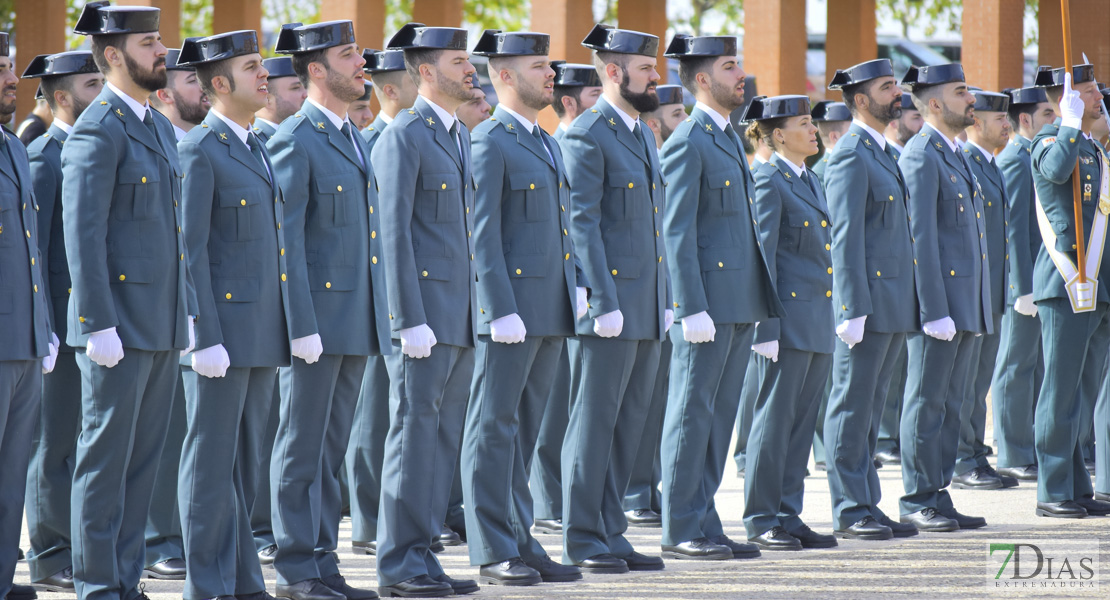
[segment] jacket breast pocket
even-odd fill
[[[335,175],[319,175],[315,178],[317,195],[319,200],[318,209],[322,214],[325,223],[329,222],[335,226],[344,226],[348,224],[351,218],[349,211],[360,208],[352,205],[359,197],[355,190],[362,191],[363,186],[358,184],[350,175],[342,174]]]
[[[970,224],[974,210],[974,205],[972,199],[962,185],[941,183],[939,201],[940,206],[939,210],[946,227],[964,227]]]
[[[546,258],[542,256],[532,256],[530,257],[507,257],[506,260],[510,279],[525,278],[534,278],[546,276]]]
[[[109,279],[109,283],[125,285],[150,283],[153,279],[153,268],[149,260],[141,258],[122,258],[109,257],[107,262]]]
[[[957,278],[970,277],[973,272],[972,261],[967,259],[946,259],[942,257],[941,260],[942,275],[946,278]]]
[[[901,201],[903,192],[900,188],[895,185],[888,185],[886,186],[879,186],[873,189],[872,196],[875,204],[881,212],[881,219],[879,220],[883,229],[890,229],[894,227],[897,216],[902,211],[898,211],[896,203]]]
[[[708,273],[742,269],[743,265],[738,249],[733,247],[711,247],[699,249],[698,256],[700,266],[703,273]]]
[[[647,218],[651,212],[651,198],[648,180],[645,172],[641,170],[633,170],[629,171],[613,171],[609,173],[609,185],[613,190],[612,196],[615,201],[619,196],[623,212],[623,218],[629,220],[640,218]]]
[[[213,278],[212,283],[212,289],[217,302],[228,303],[245,303],[256,302],[259,298],[259,280],[255,278]]]
[[[547,193],[546,179],[542,173],[528,172],[509,174],[510,187],[515,197],[523,197],[523,211],[516,210],[512,211],[517,214],[523,213],[525,222],[537,222],[549,220],[548,209],[546,205]]]
[[[221,237],[226,241],[247,241],[257,239],[261,233],[259,229],[262,223],[261,206],[261,200],[258,191],[249,187],[218,189],[217,194],[219,206],[219,229]]]
[[[133,220],[146,220],[151,218],[153,210],[150,204],[153,200],[151,192],[155,189],[147,186],[156,186],[159,181],[158,169],[152,166],[132,165],[126,165],[117,172],[117,184],[116,199],[120,202],[120,206],[113,211],[117,219],[126,221]]]
[[[417,209],[422,212],[424,217],[433,222],[442,223],[458,222],[461,217],[463,200],[459,191],[460,187],[460,179],[457,173],[427,173],[422,176],[423,197],[419,201],[422,205]]]
[[[805,246],[806,236],[811,232],[807,231],[811,224],[806,215],[795,211],[786,210],[783,214],[783,222],[784,226],[780,230],[780,245],[785,248],[802,252]]]
[[[19,213],[17,204],[14,195],[4,194],[0,196],[0,247],[12,247],[18,242],[22,242],[20,236],[24,235],[20,227],[21,219]],[[16,206],[17,208],[5,208],[9,206]]]
[[[450,260],[437,258],[416,257],[416,260],[419,280],[425,280],[448,281],[452,280],[452,264]]]
[[[710,189],[714,200],[718,202],[718,208],[722,215],[736,215],[746,200],[743,196],[742,174],[736,170],[722,172],[712,172],[707,174],[706,185]]]

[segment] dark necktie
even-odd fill
[[[456,150],[458,153],[459,161],[462,166],[463,179],[465,180],[467,171],[467,166],[465,156],[462,149],[460,130],[460,121],[456,118],[449,131],[451,137],[454,142]]]
[[[365,161],[360,152],[357,144],[353,137],[353,129],[349,121],[345,121],[341,129],[343,135],[352,146],[352,150],[362,166],[365,167]]]
[[[157,141],[160,143],[160,139],[152,115],[152,111],[148,108],[146,111],[143,121],[146,126]]]
[[[644,131],[645,125],[638,121],[633,131],[641,143],[645,154],[645,159],[650,160],[651,153],[648,145],[647,136]]]
[[[544,139],[539,126],[537,125],[532,128],[532,134],[535,139],[539,142],[540,146],[544,149],[547,154],[549,163],[553,164],[553,156]]]
[[[261,165],[267,174],[267,178],[269,179],[269,170],[262,152],[260,143],[256,136],[252,133],[248,133],[247,140],[247,145],[251,153]]]

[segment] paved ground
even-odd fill
[[[1110,518],[1091,518],[1075,521],[1034,517],[1035,486],[1023,483],[1019,488],[995,491],[952,491],[957,507],[966,514],[986,516],[990,526],[977,531],[921,535],[911,538],[881,542],[842,541],[836,549],[767,553],[757,559],[714,562],[668,561],[663,572],[620,575],[589,575],[581,582],[520,588],[484,586],[477,596],[515,598],[665,598],[669,599],[886,598],[1070,597],[1110,598],[1110,574],[1099,592],[1032,590],[1002,594],[986,589],[987,543],[1027,539],[1096,541],[1101,535],[1101,566],[1110,570]],[[376,586],[374,558],[350,553],[350,524],[345,520],[341,526],[340,565],[350,584],[366,588]],[[744,538],[741,520],[744,482],[730,470],[716,499],[728,533],[737,540]],[[807,479],[806,507],[802,517],[816,530],[827,533],[832,529],[827,481],[821,472]],[[902,489],[898,467],[879,470],[884,491],[883,510],[893,516],[898,514],[897,501]],[[477,568],[469,566],[465,547],[454,547],[439,556],[449,574],[456,577],[477,577]],[[659,529],[632,528],[628,536],[641,553],[659,553]],[[155,600],[180,598],[182,583],[147,581],[147,593]],[[553,536],[538,536],[556,561],[561,553],[561,540]],[[19,563],[15,581],[25,583],[29,579],[26,564]],[[69,600],[70,595],[40,593],[43,600]],[[273,569],[265,569],[267,581],[273,583]]]

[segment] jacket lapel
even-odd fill
[[[330,144],[334,147],[357,168],[362,169],[362,165],[356,153],[353,145],[331,121],[326,115],[310,102],[306,100],[301,110],[310,119],[315,131],[319,134],[326,135]]]
[[[717,124],[711,116],[700,108],[694,108],[691,114],[691,118],[703,129],[710,133],[715,144],[735,159],[740,160],[739,150],[736,145],[726,132],[720,129]]]
[[[959,174],[969,185],[973,185],[970,175],[969,168],[963,161],[961,156],[951,150],[946,141],[933,127],[929,126],[927,130],[931,143],[934,147],[943,157],[946,163]]]
[[[812,206],[824,212],[813,190],[808,183],[794,173],[793,169],[783,160],[777,154],[772,156],[771,161],[787,179],[791,186],[792,191],[800,198]],[[806,177],[814,177],[812,174],[807,172]]]
[[[595,105],[603,116],[611,130],[613,130],[618,140],[629,149],[641,160],[650,167],[651,163],[650,158],[645,155],[645,150],[640,142],[632,132],[625,124],[622,118],[614,107],[602,96]]]
[[[414,105],[414,109],[421,118],[425,126],[432,130],[436,141],[452,159],[461,172],[462,168],[459,144],[456,144],[448,132],[445,124],[439,123],[440,119],[433,109],[422,97],[419,97]]]
[[[886,169],[897,176],[900,182],[902,179],[901,173],[897,165],[889,154],[886,153],[884,149],[880,147],[869,132],[855,123],[850,126],[849,134],[854,134],[860,137],[862,143],[866,148],[870,149],[877,162]]]
[[[553,167],[545,149],[544,149],[539,141],[528,131],[524,128],[517,118],[498,106],[494,112],[494,118],[507,130],[515,134],[519,144],[530,151],[544,162]]]
[[[113,114],[123,121],[128,136],[149,148],[164,158],[168,159],[164,149],[147,126],[122,99],[109,89],[105,87],[100,97],[102,102],[107,102],[111,105]]]
[[[269,177],[264,168],[250,152],[246,145],[242,143],[232,130],[217,116],[210,112],[201,125],[211,128],[216,135],[216,139],[228,148],[229,156],[260,176],[269,183]]]

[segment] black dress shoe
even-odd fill
[[[1110,493],[1096,492],[1094,494],[1094,499],[1102,501],[1110,502]]]
[[[634,510],[626,511],[625,515],[630,526],[649,528],[660,528],[662,523],[661,514],[650,509],[636,509]]]
[[[375,541],[364,542],[356,541],[352,541],[352,551],[357,554],[376,555],[377,542]]]
[[[1001,467],[995,470],[1000,477],[1005,476],[1012,477],[1021,481],[1036,481],[1038,476],[1038,469],[1036,464],[1013,467]]]
[[[1075,500],[1076,503],[1084,508],[1090,516],[1105,516],[1110,515],[1110,502],[1105,501],[1089,497],[1082,497]]]
[[[835,530],[834,535],[839,538],[846,539],[871,540],[888,540],[894,537],[892,529],[880,523],[873,517],[869,515],[858,521],[847,528],[842,530]]]
[[[533,530],[537,533],[541,534],[562,535],[563,530],[562,521],[561,519],[534,519]]]
[[[885,465],[889,464],[892,465],[900,465],[901,463],[900,451],[896,448],[891,450],[879,451],[873,456],[875,460]]]
[[[883,463],[877,459],[873,459],[873,463],[874,467],[878,470],[883,468]]]
[[[626,564],[630,571],[657,571],[665,569],[664,561],[659,557],[646,555],[633,551],[632,553],[621,558]]]
[[[75,588],[73,578],[72,566],[67,566],[66,568],[48,577],[41,580],[32,582],[31,587],[42,591],[59,593],[62,592],[72,592]]]
[[[144,569],[144,576],[151,579],[166,580],[184,580],[186,577],[186,564],[184,560],[179,558],[172,558],[154,564],[149,566]]]
[[[259,563],[264,566],[273,565],[277,549],[276,545],[271,544],[258,551]]]
[[[539,572],[543,582],[564,582],[577,581],[582,579],[582,575],[581,571],[577,566],[569,565],[563,565],[554,561],[549,556],[545,555],[539,559],[525,560],[526,565]]]
[[[428,575],[420,575],[392,585],[379,587],[378,592],[381,597],[446,597],[454,594],[454,590],[449,584],[437,581]]]
[[[37,592],[33,587],[26,585],[13,584],[6,596],[5,600],[36,600],[37,596]]]
[[[898,523],[884,514],[877,519],[878,523],[891,529],[894,538],[901,538],[912,537],[918,535],[918,531],[916,527],[909,523]]]
[[[623,560],[616,557],[610,554],[600,554],[588,558],[576,564],[581,570],[589,573],[606,574],[620,574],[629,572],[628,564]]]
[[[274,595],[278,598],[287,598],[291,600],[346,600],[344,595],[332,589],[326,585],[319,579],[313,578],[287,585],[277,584]]]
[[[433,538],[433,543],[438,542],[445,546],[455,546],[462,545],[463,541],[460,535],[445,524],[442,524],[440,534]]]
[[[235,595],[236,600],[275,600],[277,599],[266,591],[256,592],[257,593]]]
[[[17,562],[25,560],[25,556],[24,551],[20,548],[19,547],[17,554]]]
[[[437,554],[445,552],[445,547],[443,543],[435,539],[429,546],[430,551]]]
[[[456,595],[464,595],[474,593],[480,590],[480,587],[476,581],[467,579],[455,579],[448,576],[445,573],[431,579],[439,582],[448,584]]]
[[[807,525],[803,524],[799,528],[787,532],[800,541],[802,548],[812,549],[829,548],[838,546],[835,536],[827,534],[820,534],[814,531]]]
[[[759,535],[749,539],[749,541],[757,546],[762,550],[777,551],[792,551],[802,549],[802,544],[798,539],[788,533],[785,529],[780,526],[776,526]]]
[[[739,543],[722,534],[708,539],[712,543],[724,546],[731,549],[733,559],[743,559],[759,557],[761,553],[757,545],[749,543]]]
[[[345,578],[339,573],[330,576],[321,578],[322,583],[332,590],[344,596],[349,600],[374,600],[379,597],[377,593],[372,590],[366,589],[355,588],[346,583]]]
[[[941,515],[935,508],[929,507],[919,511],[908,514],[901,515],[900,521],[904,523],[912,523],[919,531],[930,532],[949,532],[956,531],[960,529],[959,523],[955,520]]]
[[[701,537],[674,545],[662,545],[661,553],[664,558],[699,560],[728,560],[733,558],[732,550],[728,547],[712,543],[707,538]]]
[[[954,476],[951,481],[951,487],[959,489],[989,490],[1003,488],[1003,483],[999,478],[990,474],[986,467],[976,467],[964,473]]]
[[[1085,518],[1088,513],[1084,507],[1073,501],[1070,500],[1061,502],[1038,502],[1036,508],[1035,515],[1043,517],[1066,518]]]
[[[536,570],[526,565],[521,558],[513,558],[497,563],[493,563],[481,566],[479,572],[479,579],[483,584],[514,586],[528,586],[538,584],[542,582],[541,574]]]
[[[1007,475],[1003,475],[999,473],[991,466],[987,465],[985,468],[989,474],[999,479],[1002,484],[1002,489],[1006,489],[1016,487],[1020,484],[1017,478]]]
[[[947,510],[937,511],[943,516],[956,521],[960,529],[977,529],[987,526],[986,518],[964,515],[953,508]]]

